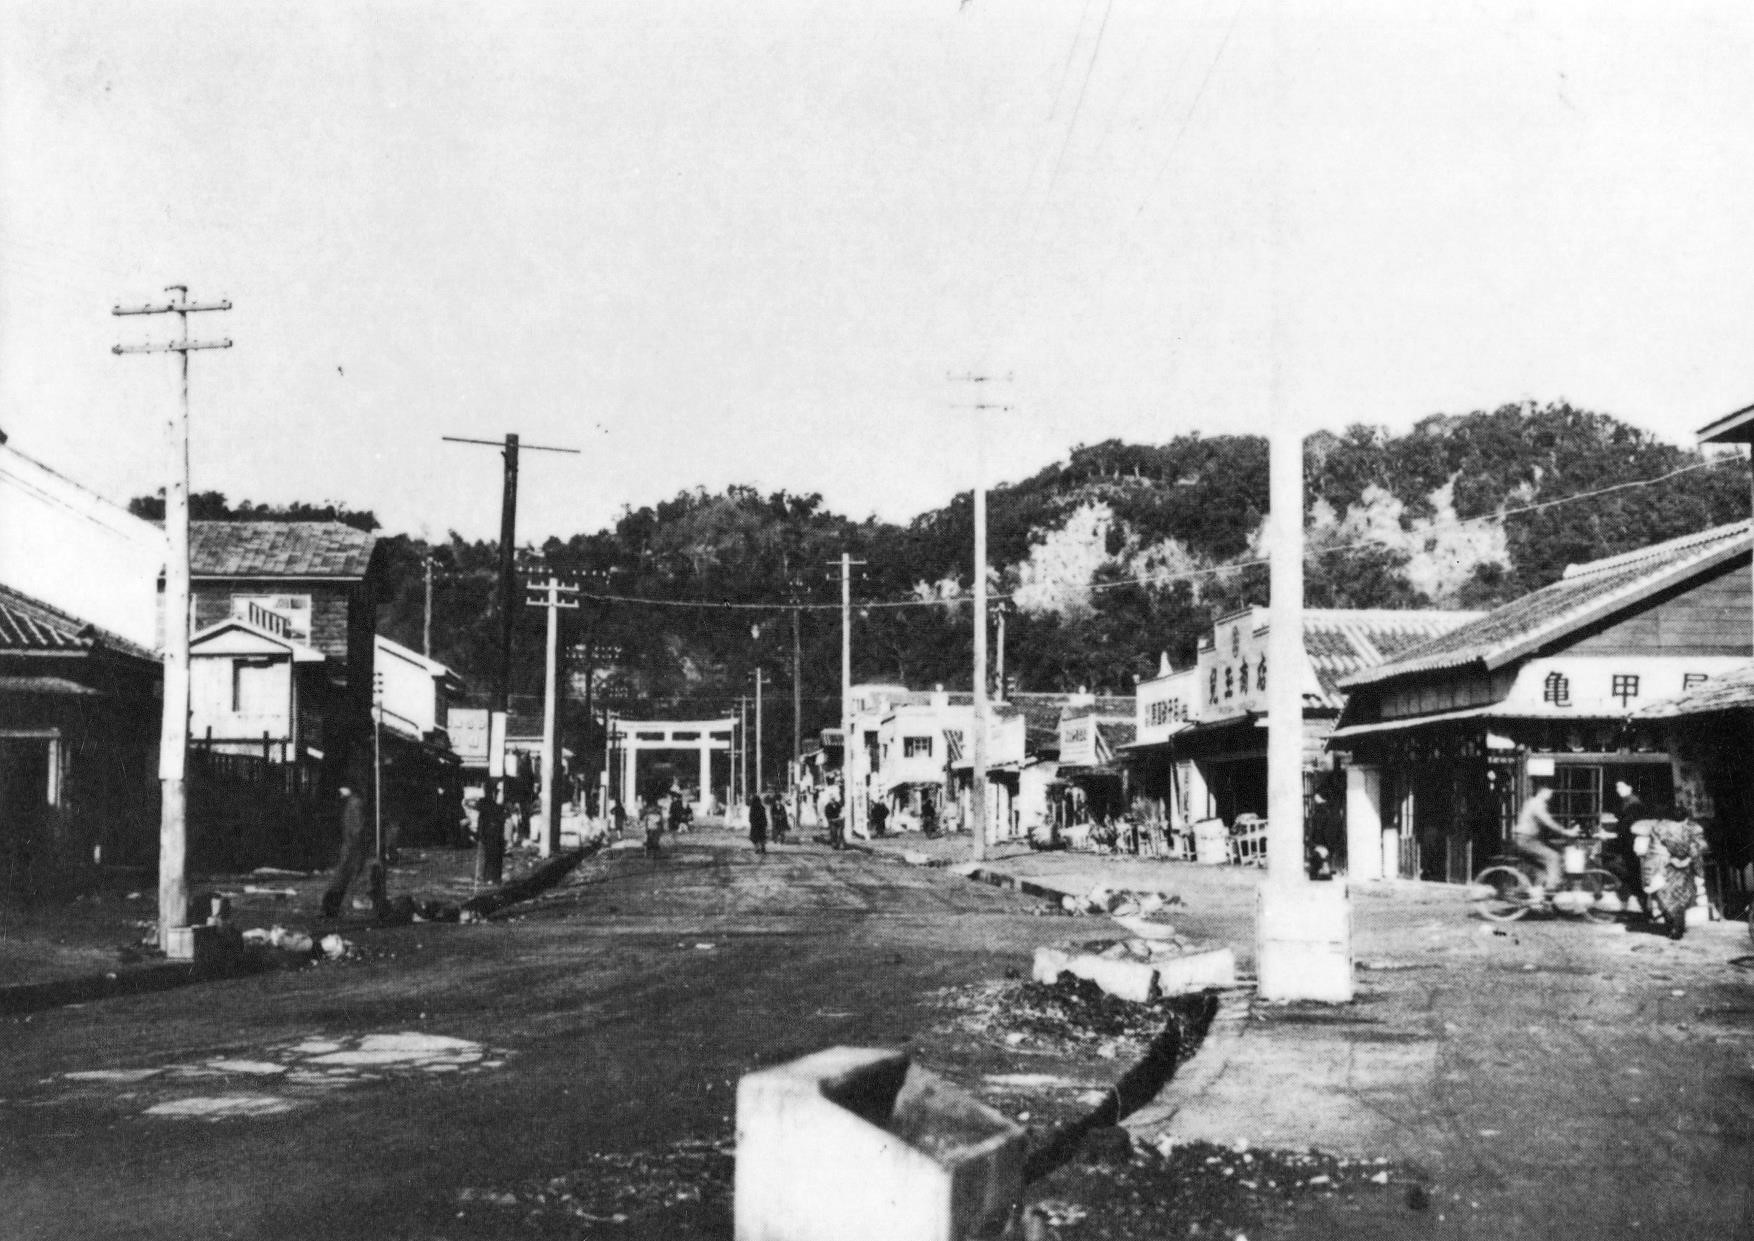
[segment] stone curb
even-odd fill
[[[244,959],[235,965],[202,967],[183,963],[165,963],[126,968],[100,974],[0,987],[0,1016],[25,1015],[67,1005],[173,989],[198,982],[251,975],[273,969],[273,965]]]
[[[251,976],[287,967],[274,957],[249,952],[237,959],[203,966],[169,962],[124,968],[109,972],[0,987],[0,1016],[26,1015],[72,1004],[168,990],[199,983]],[[478,894],[463,905],[482,920],[491,919],[508,907],[526,901],[555,885],[583,860],[598,850],[588,846],[550,859],[525,877]]]
[[[1123,1125],[1136,1136],[1147,1136],[1167,1125],[1179,1111],[1184,1098],[1201,1095],[1230,1067],[1254,1002],[1253,980],[1221,992],[1217,1011],[1195,1054],[1179,1068],[1160,1096],[1122,1120]],[[1066,895],[1078,895],[984,867],[959,872],[969,879],[1056,902]],[[866,846],[855,846],[849,842],[848,846],[876,856],[895,856]]]
[[[1253,985],[1244,985],[1221,992],[1217,1011],[1196,1053],[1184,1064],[1158,1097],[1123,1120],[1124,1126],[1137,1137],[1148,1137],[1167,1126],[1174,1118],[1187,1098],[1200,1096],[1230,1068],[1253,1006]]]

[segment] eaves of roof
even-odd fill
[[[1754,710],[1754,660],[1746,664],[1711,677],[1703,683],[1674,697],[1651,703],[1632,714],[1634,719],[1669,719],[1711,714],[1726,711]]]
[[[75,654],[107,649],[135,659],[156,663],[160,660],[157,654],[99,626],[89,623],[11,588],[0,584],[0,652],[35,654]]]
[[[1751,541],[1749,523],[1745,521],[1682,537],[1638,551],[1570,567],[1561,579],[1421,645],[1401,658],[1341,678],[1340,687],[1349,689],[1411,675],[1477,666],[1491,672],[1525,657],[1562,638],[1748,553]]]

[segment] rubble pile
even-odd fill
[[[1141,1004],[1117,998],[1090,981],[1065,975],[1053,984],[1014,981],[950,988],[932,994],[927,1001],[951,1014],[946,1022],[953,1032],[977,1037],[1007,1049],[1110,1060],[1135,1060],[1172,1021],[1182,1026],[1188,1055],[1199,1042],[1194,1027],[1199,1006],[1182,999],[1160,999]]]
[[[1069,894],[1062,897],[1061,904],[1065,911],[1072,914],[1106,914],[1123,918],[1149,918],[1167,908],[1182,904],[1180,896],[1166,896],[1157,892],[1140,892],[1113,888],[1100,882],[1082,895]]]
[[[1314,1150],[1253,1149],[1245,1140],[1227,1147],[1203,1143],[1177,1145],[1162,1137],[1132,1142],[1128,1158],[1089,1158],[1062,1168],[1036,1186],[1019,1217],[1038,1220],[1037,1234],[1051,1236],[1063,1229],[1083,1241],[1150,1236],[1233,1238],[1238,1236],[1293,1235],[1302,1209],[1333,1200],[1369,1201],[1380,1213],[1409,1215],[1431,1210],[1433,1197],[1428,1178],[1416,1169],[1390,1163],[1386,1158],[1348,1159]]]
[[[733,1143],[729,1140],[684,1139],[655,1152],[589,1153],[584,1166],[558,1177],[522,1182],[508,1189],[465,1187],[456,1194],[460,1214],[482,1209],[535,1226],[561,1218],[601,1224],[653,1224],[675,1210],[730,1219],[734,1162]]]

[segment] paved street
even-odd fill
[[[742,1072],[834,1043],[899,1044],[1036,1126],[1066,1115],[1126,1069],[1125,1056],[1054,1054],[948,1018],[941,998],[990,996],[1042,941],[1110,935],[1107,919],[1041,916],[1041,899],[881,857],[793,845],[758,860],[736,836],[713,832],[673,839],[657,864],[624,847],[587,862],[567,884],[504,920],[476,926],[416,925],[359,936],[365,959],[8,1018],[0,1080],[0,1198],[9,1203],[9,1237],[278,1237],[727,1236],[727,1176],[734,1085]],[[1360,1001],[1348,1009],[1253,1006],[1237,991],[1201,1050],[1132,1128],[1178,1152],[1172,1190],[1158,1188],[1149,1221],[1132,1226],[1112,1213],[1139,1185],[1076,1167],[1054,1175],[1035,1196],[1083,1204],[1091,1214],[1059,1235],[1387,1236],[1748,1236],[1754,1130],[1754,1021],[1746,931],[1718,923],[1681,944],[1585,923],[1519,923],[1501,935],[1468,916],[1458,890],[1406,883],[1361,890],[1355,902]],[[1246,970],[1254,872],[1039,856],[998,863],[1070,889],[1092,874],[1181,896],[1171,918],[1185,934],[1235,945]],[[1384,1179],[1292,1187],[1252,1178],[1237,1142],[1258,1153],[1316,1147]]]

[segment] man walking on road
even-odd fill
[[[749,837],[757,854],[765,854],[768,822],[767,813],[760,794],[751,793],[748,802]]]
[[[844,848],[844,829],[843,806],[837,792],[831,791],[828,800],[824,806],[824,814],[826,819],[830,846],[837,850]]]
[[[1640,858],[1635,847],[1636,838],[1632,830],[1633,824],[1651,817],[1650,812],[1628,782],[1623,780],[1616,783],[1615,790],[1620,799],[1615,838],[1612,844],[1613,855],[1619,862],[1618,873],[1626,889],[1637,903],[1644,917],[1650,917],[1650,904],[1642,883]]]
[[[342,803],[342,852],[333,878],[323,898],[323,915],[327,918],[337,917],[342,910],[348,889],[360,870],[370,865],[373,869],[370,885],[375,904],[381,904],[383,897],[382,880],[368,827],[364,798],[353,786],[357,781],[350,781],[338,790]]]

